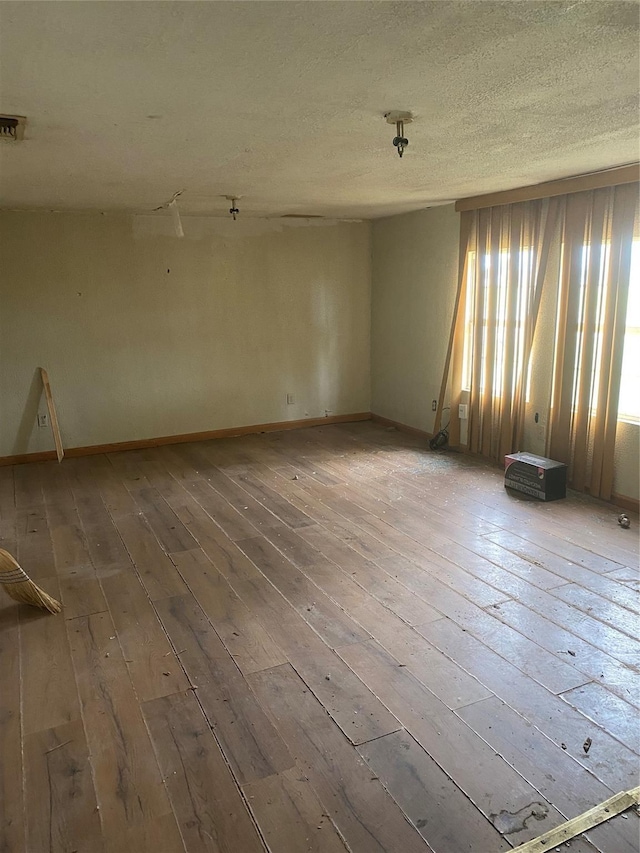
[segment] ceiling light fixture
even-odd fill
[[[408,139],[404,136],[404,125],[412,122],[413,116],[411,112],[394,110],[383,114],[388,124],[396,125],[396,135],[393,140],[393,145],[397,148],[399,157],[402,158],[405,149],[409,143]]]
[[[236,204],[240,197],[226,195],[225,198],[231,202],[231,207],[228,212],[231,214],[234,221],[236,221],[237,216],[240,211]]]

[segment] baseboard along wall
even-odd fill
[[[65,448],[65,457],[77,457],[114,452],[149,448],[158,446],[226,438],[259,433],[299,429],[331,424],[348,423],[371,420],[381,425],[394,428],[400,431],[423,438],[427,441],[432,438],[432,433],[368,412],[356,413],[271,423],[250,425],[199,432],[80,447]],[[57,459],[55,450],[0,457],[0,466],[49,461]],[[613,494],[610,503],[637,514],[640,510],[640,500],[622,495]]]
[[[271,423],[248,425],[193,433],[165,436],[88,446],[64,448],[64,457],[77,457],[122,451],[151,448],[158,446],[225,438],[268,432],[298,429],[331,424],[347,423],[370,420],[372,413],[365,412],[340,415],[332,415],[321,417]],[[0,457],[0,466],[49,461],[57,458],[55,450],[51,450]]]

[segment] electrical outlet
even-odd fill
[[[37,418],[38,428],[45,428],[49,426],[49,418],[47,413],[39,413]]]
[[[458,416],[459,414],[459,419],[464,420],[468,419],[468,405],[466,404],[459,404],[459,409]]]
[[[437,409],[437,400],[433,399],[435,400],[432,400],[432,406],[431,408],[434,413]]]
[[[295,395],[292,393],[287,393],[286,398],[287,405],[291,405],[295,404]]]

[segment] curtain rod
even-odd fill
[[[640,162],[592,173],[555,180],[539,184],[482,195],[460,199],[455,204],[455,210],[460,212],[544,198],[640,181]]]

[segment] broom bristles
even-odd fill
[[[16,601],[44,609],[51,613],[59,613],[61,609],[61,604],[36,585],[28,576],[9,552],[0,548],[0,583],[8,595]]]

